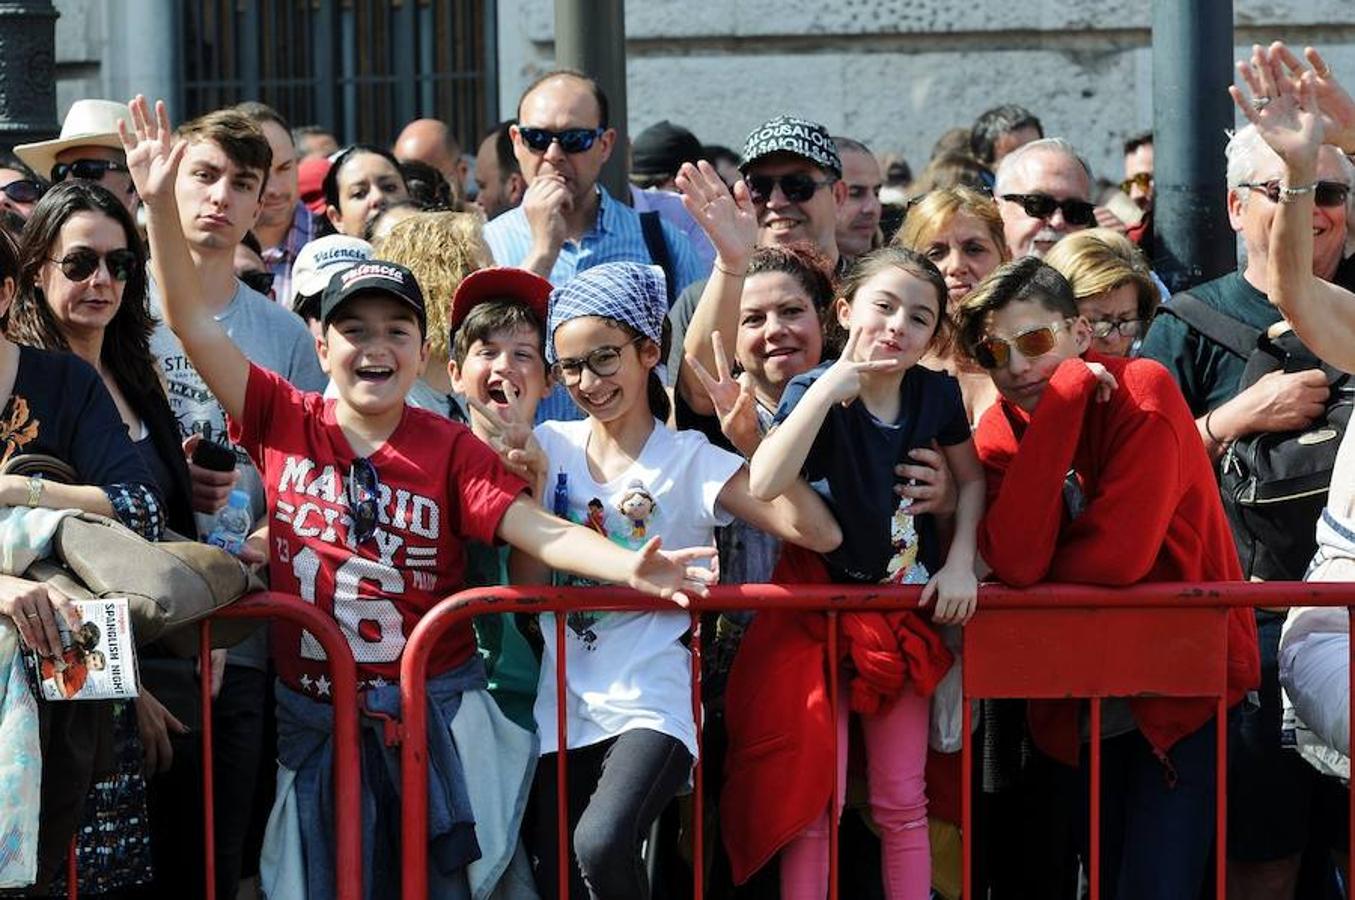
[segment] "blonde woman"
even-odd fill
[[[412,215],[392,228],[378,248],[380,258],[403,265],[413,272],[425,296],[429,357],[424,371],[409,393],[408,403],[460,419],[465,418],[454,397],[448,369],[450,354],[448,315],[453,295],[460,282],[472,272],[490,265],[491,256],[482,236],[483,217],[473,213],[429,212]]]
[[[947,289],[946,314],[953,320],[960,303],[986,276],[1009,258],[1002,222],[996,203],[987,195],[968,187],[958,186],[934,190],[918,198],[911,208],[893,243],[920,253],[936,265],[944,277]],[[962,397],[971,426],[999,396],[988,374],[955,350],[953,343],[945,342],[921,361],[924,366],[954,375],[960,382]]]
[[[1105,355],[1129,356],[1136,341],[1141,338],[1159,302],[1159,296],[1148,265],[1141,253],[1125,236],[1108,229],[1097,228],[1070,234],[1057,243],[1046,257],[1046,262],[1060,272],[1072,286],[1079,311],[1090,323],[1093,336],[1092,349]]]

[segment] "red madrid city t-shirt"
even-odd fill
[[[407,406],[398,428],[369,459],[380,481],[379,524],[373,537],[355,546],[347,498],[354,453],[335,417],[335,401],[296,389],[278,375],[251,364],[243,419],[230,422],[230,438],[248,451],[262,475],[268,502],[271,588],[298,596],[337,619],[358,665],[358,679],[377,685],[397,680],[404,643],[424,612],[463,586],[466,539],[492,544],[503,513],[527,485],[503,467],[497,455],[464,426],[432,413]],[[325,654],[318,641],[296,625],[279,621],[273,630],[273,652],[281,679],[292,688],[321,701],[329,698],[331,684]],[[464,663],[476,651],[472,629],[467,622],[450,630],[431,655],[430,676]]]

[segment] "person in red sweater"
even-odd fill
[[[961,304],[958,327],[964,349],[989,372],[1002,398],[979,422],[975,443],[988,478],[988,506],[978,534],[980,557],[996,579],[1018,588],[1046,581],[1121,586],[1152,582],[1240,580],[1241,571],[1212,470],[1181,392],[1165,368],[1151,360],[1102,357],[1089,351],[1091,332],[1064,277],[1038,259],[1028,258],[1000,267]],[[1203,882],[1214,836],[1215,780],[1215,730],[1212,699],[1137,698],[1103,703],[1103,808],[1102,897],[1143,899],[1196,896]],[[1086,735],[1078,701],[1030,702],[1028,716],[1033,742],[1075,777]],[[1236,705],[1260,679],[1254,622],[1247,610],[1234,611],[1228,624],[1228,705]],[[1085,783],[1073,815],[1081,821],[1085,849],[1087,804]]]

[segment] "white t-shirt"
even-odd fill
[[[713,529],[733,519],[716,505],[717,496],[744,460],[713,445],[696,431],[672,432],[656,419],[650,438],[636,460],[621,476],[603,485],[590,475],[585,452],[590,433],[589,421],[545,421],[534,432],[550,460],[552,500],[563,472],[567,492],[569,520],[600,531],[615,542],[634,549],[658,535],[667,549],[713,545]],[[633,729],[648,728],[681,740],[695,758],[697,751],[691,699],[691,655],[680,639],[691,623],[688,613],[678,612],[572,613],[565,627],[567,673],[565,691],[568,748],[586,747]],[[544,616],[542,626],[545,648],[534,712],[543,754],[556,751],[556,650],[554,617]],[[565,584],[587,583],[571,576]]]

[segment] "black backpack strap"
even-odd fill
[[[663,231],[661,218],[658,211],[647,211],[639,214],[643,236],[652,262],[662,268],[665,276],[668,305],[671,308],[676,298],[676,283],[671,256]]]
[[[1170,314],[1181,320],[1192,329],[1244,360],[1248,359],[1256,348],[1262,332],[1218,310],[1187,292],[1181,292],[1172,296],[1170,302],[1159,307],[1158,314]]]

